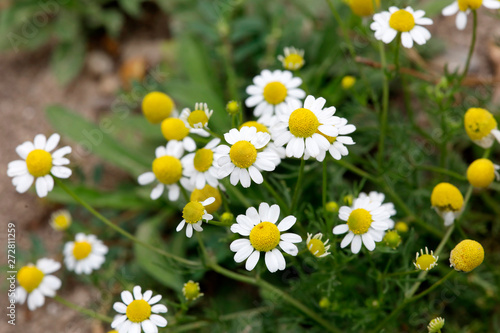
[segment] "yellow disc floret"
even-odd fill
[[[60,231],[68,229],[71,224],[72,219],[70,213],[66,210],[61,210],[57,211],[52,214],[50,223],[52,227],[56,230]]]
[[[317,132],[318,128],[320,124],[318,119],[316,115],[310,110],[305,108],[299,108],[292,112],[289,119],[289,127],[291,134],[297,137],[305,138],[310,137]]]
[[[339,204],[338,206],[337,202],[331,201],[327,203],[325,207],[326,211],[327,211],[331,213],[337,213],[339,210]]]
[[[432,255],[428,254],[425,254],[421,256],[416,260],[416,264],[420,270],[428,270],[433,267],[434,267],[434,264],[436,264],[436,260]]]
[[[154,124],[160,123],[162,121],[166,118],[169,117],[175,107],[173,100],[167,95],[163,93],[159,92],[152,92],[147,94],[144,98],[142,102],[142,110],[145,117],[148,121]]]
[[[195,282],[191,280],[184,284],[182,291],[186,299],[186,300],[191,301],[203,296],[203,293],[200,292],[200,287],[198,282]]]
[[[197,201],[202,202],[211,197],[215,197],[215,201],[211,204],[205,206],[206,211],[210,214],[218,210],[222,204],[222,200],[221,195],[219,190],[207,184],[203,189],[194,189],[190,197],[190,201]]]
[[[81,242],[76,242],[75,241],[72,253],[73,251],[73,256],[74,256],[76,260],[81,260],[87,258],[90,253],[91,253],[92,249],[92,248],[91,244],[85,241],[79,241]]]
[[[25,289],[29,293],[36,289],[42,281],[44,277],[44,273],[39,269],[36,266],[30,265],[21,268],[17,274],[17,278],[19,285]]]
[[[203,127],[207,125],[209,120],[207,115],[204,111],[200,110],[196,110],[192,112],[191,112],[187,119],[187,120],[191,127],[195,128],[195,125],[201,124]]]
[[[167,141],[172,140],[182,141],[189,133],[189,129],[187,128],[182,120],[177,118],[167,118],[162,122],[161,126],[161,130],[164,137]]]
[[[354,13],[355,14],[359,16],[370,16],[374,14],[374,1],[377,7],[381,6],[380,5],[380,0],[349,0],[348,3],[349,6]]]
[[[29,173],[35,177],[41,177],[49,174],[52,167],[52,157],[50,153],[44,150],[40,149],[35,149],[29,153],[26,159],[26,163]]]
[[[280,233],[277,227],[274,223],[268,222],[261,222],[251,229],[249,238],[252,246],[258,251],[263,252],[267,252],[275,248],[279,244],[280,240]]]
[[[470,139],[475,141],[480,140],[489,135],[493,129],[497,128],[497,123],[492,114],[488,111],[484,109],[480,108],[469,108],[464,117],[464,123],[465,129]]]
[[[458,5],[460,10],[465,12],[468,9],[475,10],[481,7],[482,3],[482,0],[458,0]]]
[[[126,313],[127,316],[130,321],[136,323],[140,323],[144,321],[150,317],[151,313],[151,307],[149,303],[142,299],[140,300],[134,300],[127,306]]]
[[[247,168],[251,166],[256,161],[257,155],[257,151],[254,145],[247,141],[242,140],[235,143],[231,148],[229,154],[230,158],[234,165],[240,168]]]
[[[341,87],[345,90],[347,90],[351,88],[355,85],[356,81],[356,78],[353,76],[351,76],[347,75],[349,76],[344,76],[341,81]]]
[[[194,166],[197,171],[202,172],[206,172],[212,166],[213,160],[213,151],[209,149],[203,148],[196,151],[194,159]]]
[[[191,201],[185,205],[182,216],[185,220],[188,223],[192,224],[196,223],[201,220],[204,214],[205,210],[205,208],[200,202],[196,201]]]
[[[152,165],[152,170],[159,182],[163,183],[168,185],[173,184],[180,180],[182,176],[182,165],[180,161],[176,157],[166,155],[155,159]]]
[[[294,70],[298,69],[302,67],[304,63],[304,57],[299,54],[295,53],[291,53],[285,57],[284,58],[282,62],[284,68],[290,70]]]
[[[451,251],[450,256],[450,263],[452,267],[459,271],[469,272],[476,268],[483,262],[484,258],[484,250],[481,244],[476,241],[472,240],[463,240]]]
[[[235,115],[239,113],[240,109],[240,106],[238,102],[233,100],[230,100],[226,105],[226,109],[227,113],[231,115]]]
[[[326,252],[325,249],[324,243],[319,239],[312,238],[307,244],[307,247],[308,249],[314,256],[319,257],[323,255]]]
[[[404,233],[408,232],[409,229],[408,224],[402,221],[400,221],[395,224],[395,230],[399,233]]]
[[[389,22],[390,27],[400,32],[407,32],[413,29],[415,25],[415,20],[413,15],[409,12],[403,9],[400,9],[391,15]]]
[[[264,87],[263,94],[264,98],[269,104],[276,105],[282,103],[285,99],[287,95],[287,89],[286,87],[283,83],[275,81],[269,83]]]
[[[481,188],[485,188],[489,186],[493,182],[495,178],[495,166],[490,160],[482,158],[477,160],[470,164],[467,170],[467,178],[470,184],[475,187]]]
[[[269,133],[269,132],[268,128],[264,125],[255,121],[248,121],[244,123],[238,128],[240,129],[243,127],[255,127],[257,131],[258,132]]]
[[[372,221],[372,215],[367,210],[362,208],[358,208],[353,210],[350,214],[347,223],[349,230],[353,232],[354,234],[358,235],[366,233],[369,229],[371,225]]]
[[[464,199],[460,191],[453,185],[449,183],[444,182],[435,186],[432,192],[431,197],[431,205],[441,210],[448,211],[458,211],[462,208]]]

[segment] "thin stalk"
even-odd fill
[[[215,225],[216,226],[229,227],[233,225],[233,223],[228,223],[217,221],[211,220],[206,221],[207,224]]]
[[[79,312],[83,314],[92,318],[100,320],[107,323],[112,323],[113,319],[107,316],[98,313],[92,310],[84,308],[68,301],[64,299],[58,295],[55,295],[53,299],[58,302],[69,308]]]
[[[326,207],[327,197],[327,161],[326,157],[323,161],[322,166],[322,207],[324,208]]]
[[[192,267],[200,266],[199,262],[188,260],[178,256],[172,254],[158,248],[148,243],[143,242],[131,234],[115,224],[98,212],[86,202],[64,184],[63,182],[56,178],[54,178],[56,183],[69,195],[78,203],[88,210],[88,211],[105,224],[125,237],[136,243],[145,247],[146,248],[163,256],[176,261],[187,266],[194,266]]]
[[[395,49],[394,64],[396,76],[400,74],[400,64],[399,59],[400,51],[401,37],[401,33],[399,32],[396,38],[396,45]]]
[[[264,180],[262,184],[263,184],[271,195],[272,195],[283,210],[286,210],[288,207],[287,203],[283,200],[283,199],[276,191],[269,182],[265,179]]]
[[[416,168],[430,171],[450,176],[457,179],[462,181],[466,181],[467,179],[465,176],[456,172],[443,168],[430,165],[415,165]]]
[[[474,50],[476,41],[477,29],[477,12],[476,10],[472,10],[473,16],[473,23],[472,38],[466,63],[465,68],[459,80],[459,85],[467,75],[469,70],[471,60]]]
[[[380,116],[380,133],[378,147],[378,152],[377,159],[379,170],[380,171],[382,166],[384,155],[384,148],[385,140],[387,129],[388,109],[389,97],[389,81],[387,71],[387,65],[384,46],[383,42],[379,42],[379,49],[381,61],[381,68],[383,75],[383,89],[382,108]]]
[[[292,202],[290,208],[290,213],[293,213],[296,207],[299,195],[301,185],[302,185],[303,176],[304,174],[305,160],[302,156],[297,180],[293,196],[292,198]]]

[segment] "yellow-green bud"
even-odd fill
[[[319,304],[320,308],[324,309],[328,309],[329,308],[331,304],[329,300],[327,299],[329,298],[323,297],[319,302]]]
[[[230,100],[226,105],[226,109],[227,113],[231,115],[235,115],[239,113],[240,111],[240,106],[238,102],[233,100]]]
[[[396,249],[401,243],[401,238],[399,234],[395,230],[391,230],[386,233],[383,239],[383,240],[385,244],[393,249]]]
[[[228,224],[233,222],[234,220],[234,215],[232,213],[228,212],[224,212],[221,217],[221,222]]]
[[[408,232],[409,228],[407,224],[405,222],[401,221],[400,221],[395,224],[395,230],[399,233],[404,233]]]
[[[333,213],[337,213],[339,210],[339,206],[336,202],[332,201],[331,201],[327,203],[326,204],[325,208],[328,212]]]
[[[345,197],[344,195],[343,201],[345,205],[350,206],[352,205],[353,201],[353,195],[346,195]]]

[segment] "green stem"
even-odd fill
[[[477,29],[477,12],[476,10],[472,10],[473,16],[473,23],[472,38],[466,62],[465,68],[459,80],[459,85],[467,75],[469,70],[471,60],[474,50],[476,41]]]
[[[400,51],[401,37],[401,33],[398,33],[397,37],[396,38],[395,57],[394,62],[395,67],[395,71],[396,75],[399,75],[400,73],[400,66],[399,59]]]
[[[326,206],[327,198],[327,161],[326,157],[323,161],[322,166],[322,204],[323,210]]]
[[[274,197],[277,202],[281,207],[284,211],[285,210],[289,207],[288,206],[287,204],[283,199],[275,190],[269,182],[265,179],[264,179],[263,183],[262,183],[273,197]]]
[[[186,189],[181,185],[179,185],[181,192],[183,196],[186,201],[187,202],[189,203],[190,202],[190,198],[188,194],[187,193]]]
[[[303,176],[304,174],[305,160],[302,156],[298,176],[294,192],[292,199],[292,202],[290,208],[290,213],[293,213],[296,208],[297,203],[299,195],[301,185],[302,185]]]
[[[209,220],[205,222],[208,224],[214,225],[216,226],[229,227],[233,225],[233,223],[227,223],[221,222],[219,221]]]
[[[136,243],[141,245],[150,250],[187,266],[194,266],[192,267],[200,266],[200,263],[185,259],[172,254],[158,248],[154,246],[144,242],[140,240],[128,232],[121,228],[115,224],[98,212],[86,202],[64,184],[63,182],[56,178],[54,178],[56,183],[69,195],[78,203],[88,210],[88,211],[105,224],[125,237]]]
[[[456,172],[443,168],[430,165],[417,165],[415,166],[417,169],[421,169],[430,171],[438,173],[447,175],[462,181],[466,181],[468,179],[464,176]]]
[[[379,49],[381,61],[381,68],[383,75],[383,91],[382,108],[380,116],[380,131],[378,147],[378,154],[377,159],[379,170],[381,170],[384,156],[384,147],[387,128],[388,111],[389,95],[389,82],[387,70],[387,64],[385,54],[384,44],[381,42],[379,42]]]
[[[113,319],[107,316],[98,313],[92,310],[87,309],[72,303],[68,301],[57,295],[53,297],[53,299],[67,307],[83,314],[92,318],[100,320],[104,322],[110,323],[114,320]]]

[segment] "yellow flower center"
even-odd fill
[[[465,129],[467,133],[471,140],[480,140],[485,137],[489,135],[493,129],[497,128],[497,123],[492,114],[486,110],[481,108],[471,108],[465,113],[464,121]]]
[[[197,124],[201,123],[202,126],[206,126],[209,120],[205,112],[201,110],[196,110],[192,112],[191,112],[187,119],[191,127],[193,127]]]
[[[54,217],[53,222],[54,228],[58,230],[63,230],[67,229],[70,225],[71,224],[71,220],[66,214],[60,213]]]
[[[488,187],[495,179],[495,168],[493,163],[490,160],[482,158],[484,159],[479,159],[475,161],[471,164],[467,170],[467,178],[470,184],[475,187],[482,188]]]
[[[159,92],[152,92],[147,94],[144,98],[142,102],[142,110],[144,115],[148,121],[154,124],[159,123],[166,118],[169,117],[175,107],[174,103],[171,98],[167,95],[163,93]]]
[[[92,248],[91,244],[85,241],[80,241],[82,242],[76,242],[74,243],[73,254],[76,260],[81,260],[87,258],[90,253],[91,253],[92,249]]]
[[[275,248],[279,244],[280,238],[280,233],[276,225],[270,222],[261,222],[252,228],[249,238],[252,246],[258,251],[263,252],[267,252]]]
[[[40,149],[35,149],[29,153],[26,159],[26,162],[29,173],[35,177],[41,177],[49,174],[52,167],[52,157],[50,153],[44,150]]]
[[[128,318],[131,322],[138,323],[142,322],[150,317],[151,313],[151,307],[148,302],[145,302],[147,301],[140,299],[142,300],[134,300],[128,305],[126,310],[126,314]]]
[[[189,201],[191,202],[187,203],[183,210],[183,215],[182,215],[186,222],[192,224],[196,223],[201,220],[205,210],[204,206],[199,202],[197,201]]]
[[[19,285],[25,289],[29,293],[36,289],[40,284],[44,277],[44,273],[39,269],[35,266],[31,265],[29,266],[25,266],[21,268],[17,274],[17,278]]]
[[[156,177],[161,183],[169,185],[175,183],[181,179],[182,175],[182,165],[180,161],[176,157],[166,155],[155,159],[152,165],[152,170]]]
[[[185,283],[183,289],[183,293],[186,299],[189,300],[194,300],[200,296],[200,291],[199,284],[195,282],[191,281]]]
[[[400,9],[391,15],[389,22],[390,27],[400,32],[407,32],[411,30],[412,30],[415,25],[415,21],[413,15],[409,12],[403,9]]]
[[[234,165],[240,168],[247,168],[251,166],[256,160],[257,155],[257,151],[254,145],[247,141],[242,140],[235,143],[231,148],[229,154],[230,158]]]
[[[431,196],[431,205],[445,211],[459,211],[462,207],[464,199],[460,191],[456,187],[451,184],[447,183],[439,183],[433,190]]]
[[[481,244],[473,240],[463,240],[451,251],[450,256],[450,262],[453,267],[457,270],[467,272],[471,271],[482,263],[484,259],[484,250]]]
[[[269,133],[269,132],[268,128],[264,125],[255,121],[248,121],[244,123],[238,128],[240,129],[243,127],[255,127],[257,131],[258,132]]]
[[[212,166],[213,160],[213,151],[209,149],[203,148],[198,150],[195,154],[194,161],[194,166],[197,171],[201,172],[205,172]]]
[[[371,225],[372,221],[372,217],[370,213],[366,210],[362,208],[354,209],[349,216],[347,223],[349,230],[353,232],[354,234],[358,235],[366,233],[369,229]]]
[[[465,11],[468,9],[474,10],[480,8],[480,7],[482,4],[482,0],[458,0],[458,4],[459,8],[461,11]]]
[[[161,126],[161,130],[163,135],[167,141],[172,140],[182,141],[189,133],[189,129],[187,128],[182,120],[177,118],[167,118],[162,122]]]
[[[373,0],[349,0],[348,3],[351,9],[356,15],[361,16],[370,16],[375,13],[374,12]],[[380,5],[380,0],[376,0],[375,2],[377,7],[381,6]]]
[[[346,76],[342,78],[341,85],[344,90],[347,90],[353,87],[356,82],[356,78],[352,76]]]
[[[428,270],[434,267],[436,263],[436,259],[433,255],[427,254],[422,254],[424,255],[420,255],[416,261],[416,266],[421,270]]]
[[[270,104],[276,105],[282,103],[285,99],[287,95],[287,89],[284,84],[280,82],[274,81],[276,82],[271,82],[266,85],[263,92],[264,99]]]
[[[307,247],[311,253],[312,254],[317,257],[319,257],[325,253],[325,247],[323,242],[319,239],[312,239],[308,242]]]
[[[302,67],[304,63],[304,59],[300,54],[292,53],[291,53],[283,59],[283,64],[284,68],[291,70],[293,70],[298,69]]]
[[[202,202],[211,197],[215,197],[215,201],[211,204],[205,206],[205,210],[210,214],[218,210],[222,204],[222,200],[221,195],[218,189],[211,186],[207,184],[203,189],[194,189],[190,197],[190,201],[197,201]]]
[[[305,108],[299,108],[292,112],[289,119],[289,128],[291,133],[296,137],[306,138],[311,136],[316,133],[320,124],[318,119],[314,113],[310,110]]]

